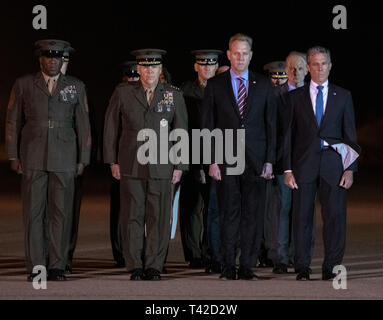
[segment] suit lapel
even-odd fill
[[[37,73],[34,79],[34,82],[37,87],[47,95],[50,96],[50,94],[46,84],[45,80],[41,71]]]
[[[310,85],[308,84],[305,89],[304,92],[304,110],[314,123],[316,126],[317,128],[318,126],[312,103],[310,95]]]
[[[335,106],[336,106],[335,101],[336,97],[336,93],[334,87],[329,83],[328,87],[328,91],[327,100],[325,111],[322,119],[320,127],[322,127],[327,120],[328,119],[335,118],[330,115],[333,114],[336,109]]]
[[[155,90],[154,91],[154,95],[150,104],[149,108],[151,109],[155,107],[158,103],[159,102],[162,100],[163,96],[164,87],[162,83],[159,82]]]
[[[250,110],[252,105],[253,105],[251,102],[257,86],[255,76],[252,72],[249,71],[249,84],[248,91],[247,104],[243,114],[243,116],[245,119]]]
[[[230,97],[230,98],[234,111],[240,119],[239,109],[238,108],[237,101],[236,101],[231,80],[231,76],[230,71],[229,69],[225,74],[225,82],[227,87],[227,91]]]
[[[141,106],[146,109],[148,108],[148,105],[145,94],[145,91],[140,81],[139,85],[135,86],[135,92],[134,94],[136,98],[140,103]]]

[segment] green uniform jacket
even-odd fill
[[[91,140],[87,101],[84,83],[73,77],[60,74],[53,96],[50,95],[42,73],[38,71],[37,75],[27,75],[17,79],[12,89],[7,112],[6,127],[6,140],[9,159],[20,159],[23,169],[39,170],[57,172],[64,172],[75,171],[78,163],[88,164],[90,159]]]
[[[104,163],[119,163],[121,175],[127,176],[133,178],[147,178],[142,168],[137,159],[137,152],[139,148],[145,142],[137,141],[138,132],[142,129],[153,129],[157,136],[157,153],[159,159],[160,133],[160,128],[167,128],[168,133],[175,128],[187,130],[187,111],[182,93],[179,89],[167,84],[159,83],[155,89],[153,98],[149,107],[146,99],[144,89],[140,81],[134,84],[122,83],[117,86],[112,96],[105,116],[104,139]],[[175,165],[169,162],[168,164],[159,164],[159,160],[156,164],[150,164],[145,167],[149,168],[149,178],[168,179],[172,179],[173,169],[183,170],[187,170],[188,165],[182,163]],[[119,130],[120,122],[122,127],[121,134],[119,138]],[[169,142],[168,151],[174,142]]]

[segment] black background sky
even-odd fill
[[[254,40],[253,50],[254,54],[250,69],[261,72],[264,64],[276,60],[283,60],[291,50],[305,51],[311,46],[319,44],[328,47],[332,53],[333,68],[329,80],[352,91],[354,101],[358,127],[383,115],[380,94],[382,90],[380,75],[382,57],[378,50],[382,37],[382,15],[377,2],[355,1],[234,1],[230,3],[206,1],[190,2],[106,1],[94,2],[69,0],[65,1],[2,1],[0,24],[0,103],[1,117],[0,140],[4,137],[4,117],[11,87],[16,77],[39,70],[37,60],[33,55],[33,44],[37,39],[52,38],[68,40],[77,51],[71,61],[68,73],[82,79],[87,86],[89,99],[100,115],[106,107],[115,85],[119,82],[121,75],[119,64],[125,60],[131,60],[130,51],[138,48],[153,47],[168,50],[164,63],[172,75],[174,84],[179,85],[186,80],[194,78],[193,61],[190,51],[196,49],[212,48],[226,51],[229,37],[238,32],[248,33]],[[38,4],[45,5],[48,15],[48,30],[35,30],[32,26],[32,8]],[[347,30],[334,30],[332,23],[334,16],[333,7],[338,4],[344,4],[347,10]],[[227,63],[225,56],[221,62]]]

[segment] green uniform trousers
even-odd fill
[[[128,271],[138,268],[142,268],[146,269],[151,268],[162,271],[165,260],[170,238],[171,224],[170,225],[171,213],[171,180],[167,179],[135,179],[122,176],[120,182],[121,214],[121,225],[123,244],[123,249],[126,266]],[[145,235],[145,227],[146,229],[146,238]]]
[[[64,270],[66,262],[71,228],[73,204],[74,184],[75,172],[51,172],[35,170],[24,170],[22,177],[22,188],[23,216],[25,231],[25,247],[27,270],[31,273],[34,266],[39,265],[46,266],[48,270],[53,269],[59,269]]]

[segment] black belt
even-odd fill
[[[28,120],[27,123],[28,125],[50,128],[50,129],[55,128],[73,128],[73,122],[71,121],[62,121],[54,120],[48,119],[50,120]]]

